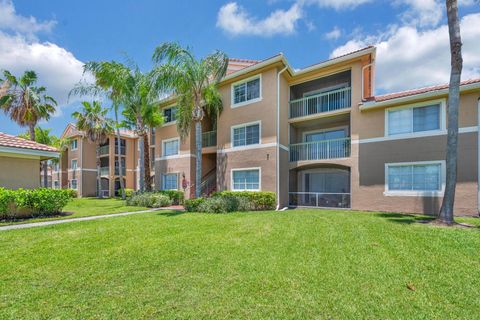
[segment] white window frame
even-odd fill
[[[244,79],[241,80],[231,84],[231,108],[235,108],[244,106],[261,101],[262,99],[262,76],[263,75],[260,74]],[[234,94],[234,88],[235,86],[243,84],[256,79],[259,79],[259,97],[257,98],[238,103],[235,103]]]
[[[347,139],[350,135],[349,125],[343,125],[343,126],[339,126],[322,129],[306,131],[302,133],[302,142],[306,142],[306,136],[310,134],[320,133],[324,132],[335,131],[339,131],[340,129],[344,129],[346,133],[345,139],[346,137]]]
[[[388,138],[393,138],[397,139],[414,137],[429,136],[437,134],[446,132],[446,99],[437,99],[436,100],[432,100],[411,104],[390,108],[385,109],[385,116],[384,121],[385,125],[384,136]],[[406,109],[411,109],[428,106],[435,105],[440,104],[440,128],[436,130],[431,130],[418,132],[414,132],[399,134],[389,135],[389,113],[392,111],[396,111]]]
[[[161,190],[179,190],[179,173],[177,172],[169,172],[167,173],[162,173],[161,176]],[[175,175],[176,177],[177,184],[177,188],[175,189],[166,189],[165,186],[165,176],[167,176],[168,175]]]
[[[78,180],[76,179],[71,179],[70,182],[70,189],[77,190],[78,190]],[[75,189],[74,187],[73,189],[73,183],[71,182],[75,181],[76,185]]]
[[[231,182],[230,189],[232,191],[236,191],[240,192],[245,191],[253,191],[257,192],[262,190],[262,172],[261,167],[252,167],[248,168],[239,168],[231,169],[230,174],[230,184]],[[259,186],[258,189],[234,189],[234,180],[233,173],[237,171],[247,171],[249,170],[258,170],[259,172],[259,183],[258,181]]]
[[[175,138],[166,139],[162,140],[162,157],[175,157],[179,155],[180,153],[180,139],[179,137],[175,137]],[[176,154],[169,155],[165,155],[165,143],[171,142],[176,140],[178,141],[178,145],[177,152]]]
[[[179,107],[175,104],[167,106],[163,108],[162,109],[162,118],[164,113],[164,110],[168,109],[177,108]],[[165,121],[162,125],[162,127],[173,125],[177,123],[177,120],[173,120],[175,121],[166,122]]]
[[[445,160],[437,160],[433,161],[427,161],[407,162],[389,163],[385,163],[385,187],[384,196],[398,196],[421,197],[442,197],[444,193],[445,189],[446,175],[446,164]],[[440,169],[441,179],[441,190],[433,191],[425,191],[417,190],[419,191],[411,190],[389,190],[389,178],[388,171],[389,167],[398,166],[421,165],[438,165],[439,163],[441,167]]]
[[[78,159],[74,158],[70,160],[72,161],[71,162],[70,165],[72,170],[77,170],[78,168]],[[74,169],[73,164],[74,160],[76,162],[76,166]]]
[[[241,149],[245,149],[254,148],[257,146],[262,144],[262,123],[260,119],[259,121],[255,121],[246,123],[239,124],[237,125],[231,126],[231,136],[230,140],[231,148],[236,150]],[[259,126],[259,142],[256,144],[251,144],[239,146],[234,146],[234,129],[245,127],[253,125],[255,125],[258,124]]]
[[[70,147],[71,145],[71,151],[74,151],[78,149],[78,139],[73,139],[71,142]],[[74,149],[73,145],[75,141],[75,147]]]

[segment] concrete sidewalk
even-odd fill
[[[173,207],[158,208],[147,210],[140,211],[119,213],[113,214],[109,214],[94,216],[83,217],[67,219],[46,221],[42,222],[27,223],[3,226],[0,226],[0,231],[1,231],[30,228],[60,224],[72,222],[85,221],[94,220],[113,217],[133,215],[134,214],[144,213],[157,211],[164,210],[172,210],[183,211],[183,207],[179,206],[171,206]]]

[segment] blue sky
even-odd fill
[[[93,60],[122,60],[125,52],[145,70],[151,67],[151,55],[155,47],[165,41],[175,41],[191,46],[198,56],[203,56],[215,49],[224,50],[230,57],[262,59],[283,51],[294,68],[299,68],[372,44],[377,45],[377,94],[448,81],[449,56],[444,1],[430,0],[404,0],[386,1],[364,0],[330,0],[182,1],[131,0],[127,1],[100,0],[62,1],[0,0],[0,69],[7,69],[17,74],[28,68],[37,70],[41,81],[60,102],[60,113],[41,126],[53,129],[53,133],[60,134],[70,118],[70,114],[78,108],[78,101],[67,100],[68,90],[80,79],[82,62]],[[480,38],[480,7],[474,0],[464,0],[460,2],[465,59],[464,79],[480,76],[480,48],[474,40]],[[0,117],[0,131],[16,134],[25,130],[10,122],[2,113]]]

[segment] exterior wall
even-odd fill
[[[26,188],[31,189],[40,187],[40,159],[32,159],[13,157],[9,157],[0,155],[0,186],[10,189]]]

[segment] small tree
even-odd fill
[[[77,120],[77,128],[85,133],[88,140],[96,144],[96,152],[97,160],[96,158],[97,174],[97,196],[100,198],[104,197],[101,192],[100,155],[100,145],[106,142],[108,136],[114,132],[114,124],[112,120],[106,117],[108,110],[101,107],[101,102],[95,101],[91,104],[88,102],[82,102],[83,107],[81,112],[75,112],[71,115]]]
[[[463,62],[461,49],[462,45],[461,39],[459,18],[458,17],[458,5],[456,0],[446,0],[446,5],[449,31],[451,62],[451,69],[448,100],[448,129],[447,142],[446,165],[446,183],[444,196],[438,219],[442,223],[449,225],[454,224],[454,207],[455,193],[457,178],[458,137],[458,120],[460,93],[460,85]]]

